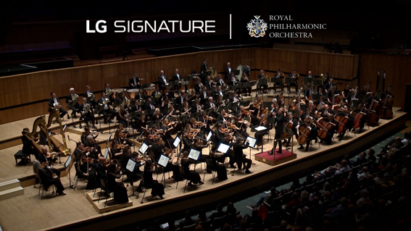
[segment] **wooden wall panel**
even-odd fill
[[[394,96],[394,106],[403,107],[407,99],[405,97],[405,89],[406,83],[411,83],[411,57],[407,56],[397,55],[371,54],[361,54],[359,63],[360,75],[360,87],[366,86],[369,81],[371,81],[371,90],[376,91],[377,74],[377,70],[385,70],[386,72],[385,88],[387,88],[389,84],[393,84],[392,85],[391,93],[392,92]],[[380,90],[383,87],[380,85]]]
[[[247,48],[243,49],[201,52],[186,54],[151,58],[140,60],[127,61],[54,70],[4,77],[0,77],[0,104],[1,108],[47,99],[51,91],[55,91],[58,97],[63,97],[67,95],[70,87],[74,87],[77,94],[82,94],[86,89],[85,85],[90,85],[93,91],[101,91],[107,81],[111,88],[124,87],[128,85],[128,80],[135,72],[140,78],[144,78],[143,83],[156,82],[161,68],[170,79],[176,67],[181,75],[189,75],[193,70],[199,72],[201,64],[206,57],[209,61],[209,66],[213,66],[219,72],[224,72],[226,62],[230,61],[233,68],[236,69],[238,65],[249,65],[251,69],[275,70],[280,67],[284,72],[291,72],[294,68],[301,74],[306,73],[310,68],[316,74],[332,70],[345,69],[337,74],[351,78],[354,70],[347,69],[354,67],[354,56],[344,55],[325,54],[264,48]],[[0,123],[10,122],[47,113],[47,103],[43,102],[22,107],[0,111],[1,115]],[[258,70],[251,73],[251,79],[257,79]],[[61,102],[64,108],[66,104],[62,98]],[[100,94],[96,94],[96,99],[100,98]]]

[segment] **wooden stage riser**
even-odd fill
[[[137,207],[127,210],[116,212],[114,216],[107,215],[103,217],[96,217],[89,220],[76,222],[72,224],[50,229],[48,230],[89,230],[104,227],[108,229],[116,228],[118,224],[126,225],[134,223],[137,216],[140,222],[149,219],[166,217],[170,218],[175,214],[179,214],[183,211],[190,208],[204,208],[208,206],[222,201],[233,200],[240,197],[250,196],[258,192],[256,189],[266,188],[276,184],[278,181],[290,180],[295,177],[325,163],[348,154],[353,155],[374,144],[388,134],[393,133],[399,130],[405,125],[406,119],[406,113],[390,123],[382,125],[360,139],[354,139],[347,145],[338,146],[334,145],[331,149],[296,160],[288,162],[258,173],[242,178],[227,185],[218,185],[218,183],[212,188],[193,194],[183,194],[177,197],[160,203],[149,204],[141,207]]]

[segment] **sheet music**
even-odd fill
[[[130,171],[130,172],[134,172],[135,166],[136,166],[136,162],[132,159],[129,159],[127,163],[126,169]]]
[[[179,144],[181,140],[178,135],[177,137],[176,135],[175,141],[174,139],[173,145],[174,147],[178,147]]]
[[[68,157],[64,165],[64,166],[66,169],[69,165],[71,161],[72,157],[71,155],[69,156]]]
[[[67,126],[67,125],[68,124],[64,125],[63,129],[63,133],[64,132]]]
[[[188,157],[191,159],[196,160],[198,160],[200,156],[201,152],[199,150],[191,149]]]
[[[217,151],[226,154],[229,149],[230,147],[231,146],[223,143],[220,143],[218,147]]]
[[[253,148],[255,145],[257,141],[258,140],[252,137],[247,137],[247,138],[244,144],[246,144],[248,140],[248,146]]]
[[[210,139],[212,135],[212,134],[211,130],[207,136],[206,141],[208,142]]]
[[[148,148],[148,145],[145,143],[143,143],[140,148],[139,151],[140,153],[144,155]]]
[[[260,131],[267,129],[267,128],[263,126],[258,126],[260,127],[256,127],[255,130]]]
[[[170,158],[162,154],[161,155],[158,161],[158,164],[163,167],[166,167]]]

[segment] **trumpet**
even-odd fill
[[[159,92],[155,92],[155,98],[159,99],[161,96],[162,95],[161,92],[157,91]]]

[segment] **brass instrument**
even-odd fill
[[[67,104],[67,108],[70,109],[74,107],[74,106],[77,102],[79,98],[80,97],[76,94],[74,94],[74,96],[72,98],[72,102],[70,102]]]
[[[93,101],[94,101],[95,97],[94,93],[92,93],[90,92],[87,96],[87,100],[88,102]]]
[[[161,92],[160,91],[156,91],[158,92],[155,92],[155,98],[158,99],[162,96]]]
[[[113,93],[113,92],[111,88],[106,88],[105,90],[106,96],[110,97]]]
[[[297,72],[295,75],[295,78],[299,78],[300,76],[299,72],[298,74]]]
[[[86,103],[83,108],[83,111],[81,111],[81,114],[84,115],[90,112],[90,104]]]

